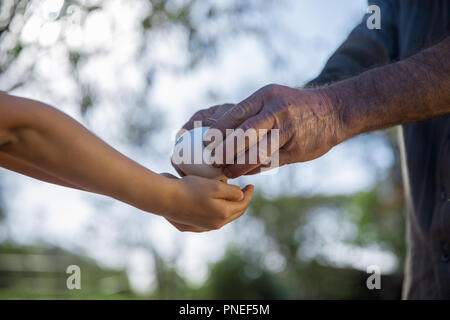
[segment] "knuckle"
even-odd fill
[[[295,113],[297,108],[296,107],[294,104],[289,101],[285,100],[282,102],[284,102],[283,105],[284,103],[284,108],[283,108],[287,114],[293,114]]]
[[[275,94],[280,91],[280,86],[272,83],[273,84],[269,84],[263,87],[263,92],[268,95],[271,96]]]
[[[230,103],[226,103],[222,105],[219,107],[226,109],[227,109],[231,108],[235,106],[235,104]]]
[[[220,222],[221,222],[227,219],[228,217],[228,212],[224,209],[220,208],[218,212],[218,216],[217,216]]]
[[[219,119],[220,118],[228,111],[232,109],[235,105],[230,103],[226,103],[228,104],[219,105],[215,110],[213,116],[215,119]]]
[[[250,119],[244,124],[242,126],[243,131],[246,132],[247,132],[252,129],[257,129],[261,124],[261,122],[267,118],[268,118],[269,114],[267,113],[263,114],[265,115],[259,115]]]
[[[230,112],[230,116],[231,118],[236,120],[240,120],[244,119],[246,112],[246,111],[248,108],[248,103],[244,103],[233,107]]]
[[[200,118],[204,118],[204,117],[208,116],[209,110],[210,109],[203,109],[199,111],[198,110],[198,115]]]

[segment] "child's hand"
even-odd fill
[[[241,216],[248,207],[253,194],[254,185],[248,185],[242,190],[238,187],[233,185],[229,185],[225,182],[212,180],[194,176],[187,176],[175,181],[177,196],[173,202],[173,207],[168,214],[163,216],[180,231],[200,232],[219,229],[223,226]],[[171,176],[163,174],[167,177]],[[176,178],[172,175],[171,178]]]

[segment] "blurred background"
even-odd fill
[[[405,249],[402,188],[395,128],[356,137],[336,147],[321,159],[280,168],[275,174],[240,178],[229,182],[241,185],[254,183],[257,191],[247,215],[220,230],[203,234],[180,233],[164,220],[108,198],[43,183],[0,169],[0,298],[43,299],[47,298],[164,299],[348,299],[400,299]],[[300,87],[319,73],[327,59],[364,15],[367,5],[365,0],[332,1],[282,0],[136,0],[130,1],[108,0],[2,0],[0,7],[0,90],[46,102],[69,114],[123,153],[157,172],[174,172],[169,160],[176,130],[198,109],[225,102],[236,103],[269,82]],[[66,268],[75,264],[81,267],[81,290],[68,290]],[[382,274],[380,290],[367,290],[368,265],[379,265]]]

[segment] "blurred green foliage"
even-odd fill
[[[216,5],[210,1],[188,0],[180,1],[158,0],[147,0],[147,9],[140,22],[138,52],[133,59],[140,62],[141,71],[146,77],[146,85],[138,92],[122,89],[118,97],[112,97],[116,105],[127,110],[123,122],[126,142],[142,148],[153,133],[163,126],[164,116],[148,105],[147,98],[155,77],[161,71],[173,68],[172,66],[151,64],[145,62],[152,49],[152,36],[167,30],[180,29],[186,37],[186,48],[188,60],[183,66],[176,66],[177,72],[189,72],[201,62],[216,56],[217,43],[219,39],[234,36],[241,32],[259,32],[258,29],[241,18],[247,12],[256,10],[272,0],[248,1],[233,1],[223,5]],[[20,30],[35,13],[40,1],[34,0],[11,0],[0,5],[2,11],[0,23],[0,42],[9,44],[0,50],[0,75],[16,67],[15,62],[20,60],[22,55],[35,54],[31,49],[44,53],[50,50],[37,43],[25,43],[20,35]],[[92,50],[84,46],[76,49],[68,47],[64,36],[60,35],[57,42],[66,46],[67,50],[65,59],[71,68],[69,75],[77,86],[77,97],[80,114],[86,118],[95,107],[102,101],[96,84],[81,75],[80,69],[92,59],[101,56],[107,49]],[[48,19],[61,22],[63,26],[69,26],[75,22],[82,27],[90,15],[102,10],[108,1],[65,0],[61,9],[51,15]],[[19,76],[7,80],[2,90],[9,92],[21,87],[32,81],[38,81],[39,77],[34,64],[21,65]],[[238,22],[214,32],[207,25],[227,17],[231,17]]]
[[[24,246],[10,243],[0,244],[0,299],[95,299],[99,298],[113,299],[128,298],[133,296],[129,285],[127,276],[124,271],[118,271],[99,266],[96,261],[86,257],[71,253],[56,247]],[[66,283],[67,279],[71,274],[66,273],[67,267],[71,265],[76,265],[80,267],[81,273],[81,289],[68,289]]]
[[[210,265],[207,280],[199,287],[191,286],[178,275],[174,269],[170,269],[173,275],[171,279],[179,279],[176,294],[167,295],[168,282],[163,282],[150,297],[154,299],[182,298],[207,299],[400,299],[401,295],[405,249],[405,232],[403,212],[403,195],[400,183],[394,184],[391,174],[386,179],[381,181],[371,190],[348,195],[330,196],[315,195],[310,197],[300,196],[268,199],[260,194],[255,195],[248,213],[252,218],[263,224],[264,236],[269,238],[272,245],[283,258],[284,266],[278,270],[270,270],[264,262],[266,250],[261,251],[254,242],[243,243],[239,246],[231,245],[222,259],[216,263]],[[344,220],[352,224],[355,232],[341,241],[357,247],[364,247],[375,245],[394,254],[398,262],[395,272],[391,274],[382,273],[382,290],[367,290],[366,281],[369,276],[364,270],[358,270],[348,266],[337,266],[320,255],[312,258],[306,258],[299,253],[303,245],[311,235],[304,234],[309,221],[318,211],[326,209],[327,214],[336,214],[339,220]],[[236,238],[253,230],[241,223],[242,230],[236,230]],[[255,242],[264,241],[260,237]]]
[[[274,272],[263,263],[265,252],[257,249],[252,244],[239,246],[231,245],[222,259],[210,265],[208,276],[205,282],[199,286],[193,285],[179,273],[172,263],[156,256],[156,266],[155,270],[156,286],[151,295],[136,295],[130,289],[124,271],[115,271],[100,267],[91,259],[70,253],[56,248],[28,247],[6,244],[0,246],[0,298],[26,298],[38,299],[42,298],[87,299],[95,298],[112,299],[118,298],[147,299],[399,299],[401,292],[403,263],[405,250],[404,241],[404,226],[402,212],[402,198],[394,196],[387,202],[381,185],[370,191],[344,196],[281,197],[276,199],[268,199],[256,194],[251,206],[250,215],[264,224],[264,235],[270,238],[278,252],[285,260],[284,267]],[[350,266],[336,266],[320,257],[306,259],[297,253],[306,237],[302,233],[310,215],[314,215],[315,210],[327,208],[341,213],[340,219],[347,219],[356,225],[356,234],[346,241],[357,246],[376,244],[395,254],[399,262],[396,273],[382,275],[382,290],[367,290],[366,280],[369,275],[364,271],[354,269]],[[66,290],[65,285],[66,278],[65,269],[70,264],[80,265],[83,274],[82,290]],[[13,265],[5,263],[5,259],[13,254],[16,258],[22,256],[24,260]],[[41,255],[41,261],[27,262],[26,257]],[[52,266],[47,272],[43,265]],[[26,270],[27,264],[32,270]]]
[[[244,248],[230,248],[223,260],[211,266],[209,277],[205,284],[205,297],[220,299],[256,299],[260,298],[285,299],[399,299],[401,294],[403,262],[405,251],[403,211],[401,192],[387,201],[382,192],[384,186],[380,185],[368,192],[361,192],[347,196],[280,197],[271,201],[258,194],[252,201],[250,214],[264,223],[265,235],[270,237],[278,251],[284,257],[285,267],[279,272],[271,272],[263,267],[264,252],[252,250],[252,246]],[[376,244],[395,254],[399,262],[396,273],[382,276],[383,289],[371,291],[366,288],[366,281],[368,274],[364,271],[359,271],[349,267],[337,267],[317,257],[311,260],[303,258],[297,254],[306,237],[302,233],[309,214],[314,214],[315,210],[326,208],[342,213],[341,218],[352,220],[356,227],[356,234],[348,242],[357,246]]]

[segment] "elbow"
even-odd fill
[[[16,140],[14,136],[14,133],[10,130],[0,130],[0,151],[4,149],[6,147],[11,144]]]
[[[19,140],[18,134],[17,134],[16,130],[10,129],[2,129],[4,130],[0,130],[0,152],[3,152],[8,153],[18,144]]]
[[[20,148],[24,145],[30,146],[29,139],[34,137],[36,133],[43,126],[38,126],[47,115],[44,113],[46,109],[44,104],[31,100],[7,95],[7,94],[0,93],[0,152],[14,152],[15,149]]]

